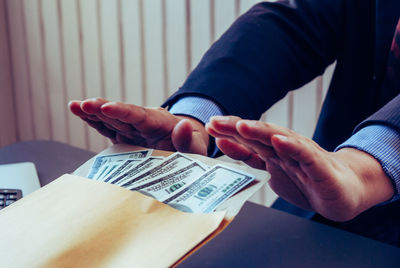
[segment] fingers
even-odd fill
[[[82,101],[74,100],[68,103],[69,108],[72,113],[77,116],[82,117],[86,116],[86,113],[82,111],[81,106],[80,108],[81,102]]]
[[[253,152],[243,145],[235,142],[229,139],[217,138],[216,140],[216,144],[221,151],[228,156],[236,160],[242,161],[252,167],[260,169],[265,169],[265,163],[257,154]]]
[[[108,102],[108,101],[102,98],[90,98],[92,99],[88,99],[81,102],[81,109],[87,114],[96,115],[100,113],[100,109],[102,105]]]
[[[259,159],[265,162],[274,162],[286,171],[286,175],[290,176],[299,188],[302,183],[305,183],[308,177],[315,178],[324,171],[322,167],[319,163],[323,157],[322,150],[318,145],[311,140],[296,133],[288,129],[274,124],[257,121],[247,120],[241,120],[239,117],[227,116],[225,117],[213,117],[207,127],[210,134],[220,139],[218,146],[224,146],[224,148],[219,147],[224,153],[235,159],[249,162],[249,158],[255,153]],[[302,180],[301,184],[298,180]]]
[[[134,144],[152,148],[156,148],[166,150],[176,150],[173,146],[171,136],[175,125],[182,119],[161,108],[147,108],[130,104],[111,102],[101,98],[89,99],[82,101],[73,101],[69,104],[71,111],[97,130],[103,135],[113,139],[113,141]],[[182,123],[175,134],[178,148],[178,150],[190,152],[206,154],[207,150],[207,144],[197,142],[197,137],[200,136],[197,132],[198,127],[191,129],[189,124]],[[208,134],[203,130],[205,137],[208,142]]]
[[[214,117],[209,121],[211,122],[206,125],[206,129],[209,134],[217,138],[224,139],[228,139],[235,143],[244,145],[249,150],[260,155],[258,156],[265,161],[269,158],[277,156],[271,146],[255,139],[247,138],[243,137],[237,130],[238,123],[244,120],[239,119],[241,118],[230,116],[224,117]]]
[[[280,134],[283,135],[289,135],[293,132],[286,128],[277,125],[272,123],[267,123],[259,121],[249,120],[241,120],[236,123],[236,127],[238,132],[242,137],[246,139],[258,141],[266,145],[271,145],[271,139],[272,135]]]
[[[236,123],[242,118],[235,116],[215,116],[210,118],[210,122],[208,123],[210,130],[217,135],[219,134],[225,136],[233,136],[237,134],[236,125]]]
[[[128,133],[134,130],[130,125],[122,122],[116,118],[111,118],[105,115],[102,111],[102,107],[107,104],[111,103],[106,100],[101,98],[97,98],[95,99],[90,99],[86,100],[81,103],[81,108],[83,112],[85,112],[90,119],[96,121],[96,120],[101,121],[110,129],[117,131],[121,133]]]
[[[159,109],[147,108],[131,104],[110,102],[101,106],[101,112],[109,118],[117,120],[122,123],[128,125],[133,129],[137,130],[146,137],[151,137],[163,135],[170,134],[173,128],[179,120],[179,119],[164,109],[160,108]]]
[[[70,101],[68,105],[71,112],[75,115],[79,117],[84,121],[88,123],[88,125],[92,127],[98,131],[102,135],[111,139],[115,139],[115,131],[114,131],[101,122],[102,121],[95,116],[94,116],[87,113],[82,109],[82,105],[83,101],[78,101],[74,100],[76,101]]]
[[[304,175],[300,173],[296,175],[301,179],[307,178],[311,178],[315,181],[319,181],[321,177],[327,177],[322,175],[327,173],[328,167],[328,163],[325,159],[325,154],[323,150],[315,143],[309,139],[303,137],[301,138],[293,136],[273,135],[271,138],[272,144],[274,149],[281,158],[288,161],[295,161],[304,173]]]
[[[83,119],[85,118],[95,122],[102,122],[108,128],[114,131],[123,132],[128,132],[132,131],[132,127],[119,121],[119,120],[109,118],[102,113],[101,108],[104,104],[109,103],[107,100],[100,98],[94,98],[81,101],[71,101],[69,105],[71,110],[75,115],[79,116]]]

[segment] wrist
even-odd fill
[[[334,153],[354,174],[354,179],[357,180],[355,189],[351,189],[357,203],[356,207],[356,215],[374,206],[390,199],[394,193],[393,185],[383,170],[381,164],[371,155],[363,151],[346,147]]]

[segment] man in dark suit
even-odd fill
[[[180,89],[163,104],[171,111],[139,107],[131,104],[111,103],[101,99],[71,102],[70,107],[73,112],[115,142],[123,142],[161,149],[215,155],[213,141],[208,134],[215,136],[217,145],[225,154],[259,168],[267,168],[272,174],[271,185],[280,196],[301,207],[319,213],[315,219],[395,244],[399,241],[400,233],[389,218],[398,211],[397,165],[385,165],[393,156],[398,157],[398,150],[386,155],[387,148],[396,148],[400,129],[399,86],[387,78],[388,60],[395,31],[400,15],[400,3],[395,0],[293,0],[274,3],[260,3],[241,16],[219,40],[208,51]],[[336,69],[312,141],[288,130],[274,125],[241,119],[257,120],[263,112],[292,90],[297,88],[324,72],[325,68],[335,61]],[[205,130],[204,125],[212,115],[235,115],[240,117],[215,117]],[[357,125],[355,140],[348,140]],[[367,139],[382,142],[377,145],[371,142],[364,146]],[[378,135],[392,139],[374,139]],[[331,151],[344,142],[335,153]],[[375,207],[385,201],[392,202]],[[333,221],[346,221],[338,225]],[[371,125],[379,127],[371,130]]]

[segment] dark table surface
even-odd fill
[[[395,247],[362,237],[285,213],[248,202],[227,229],[188,258],[178,267],[400,267],[400,249]],[[29,161],[35,163],[42,186],[50,182],[65,173],[70,173],[94,155],[94,153],[54,141],[29,141],[0,148],[0,164],[23,162]]]
[[[28,141],[7,146],[0,148],[0,164],[5,164],[23,162],[34,162],[40,179],[41,186],[45,185],[62,175],[66,173],[71,173],[82,164],[95,155],[95,153],[88,151],[62,143],[54,141]]]
[[[270,208],[247,202],[233,221],[222,233],[197,251],[180,265],[179,268],[184,267],[325,267],[400,267],[400,249],[392,246],[308,220]]]

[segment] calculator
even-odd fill
[[[25,197],[34,191],[40,188],[40,184],[35,165],[31,162],[21,162],[23,163],[5,164],[0,165],[0,210],[8,206],[22,198]]]
[[[22,191],[19,189],[0,189],[0,210],[10,205],[18,200],[22,198]]]

